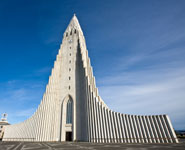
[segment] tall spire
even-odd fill
[[[71,30],[75,30],[75,28],[78,32],[83,34],[83,33],[78,20],[76,16],[76,14],[74,14],[65,32],[71,32]]]

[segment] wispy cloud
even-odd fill
[[[37,76],[44,76],[42,75],[50,73],[52,68],[48,66],[46,67],[44,67],[39,69],[35,71],[32,75]]]
[[[8,115],[8,121],[11,123],[15,123],[23,121],[29,117],[31,116],[38,106],[41,100],[45,89],[45,85],[41,82],[37,81],[30,81],[12,80],[14,81],[10,81],[3,83],[1,83],[0,94],[0,103],[1,101],[0,110],[0,114],[6,112]],[[3,89],[3,90],[1,89],[2,87]]]

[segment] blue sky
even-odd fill
[[[20,122],[31,116],[41,101],[52,67],[62,40],[63,34],[68,24],[74,13],[77,15],[86,39],[86,42],[100,95],[108,106],[115,111],[132,114],[169,114],[175,129],[185,129],[185,35],[185,0],[122,0],[96,0],[92,1],[88,0],[22,0],[0,0],[0,6],[0,88],[0,113],[8,112],[8,120],[11,124]]]

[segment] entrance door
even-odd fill
[[[66,132],[66,141],[72,141],[72,132]]]

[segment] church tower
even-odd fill
[[[74,15],[63,35],[63,39],[50,76],[44,95],[38,108],[30,118],[19,124],[11,125],[6,127],[3,141],[76,141],[80,141],[104,143],[169,143],[178,142],[178,141],[169,118],[167,115],[145,116],[130,115],[118,113],[111,110],[108,107],[101,98],[98,93],[89,57],[84,36],[76,16]]]

